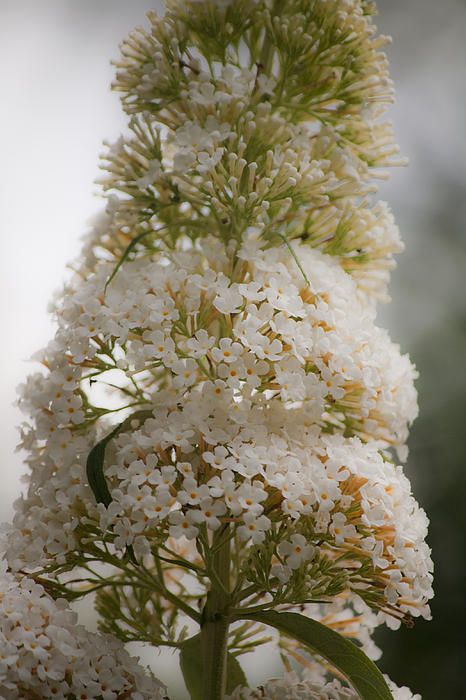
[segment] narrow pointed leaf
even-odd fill
[[[112,498],[106,480],[103,469],[104,467],[105,453],[108,443],[121,432],[128,428],[133,420],[137,419],[142,420],[153,415],[150,411],[139,411],[127,418],[113,429],[110,433],[95,445],[89,453],[86,464],[86,471],[89,484],[98,503],[103,503],[107,508],[111,502]]]
[[[111,502],[112,499],[103,471],[106,447],[113,437],[119,433],[123,426],[124,422],[120,424],[110,433],[93,447],[87,458],[86,469],[88,481],[91,488],[98,503],[103,503],[107,508]]]
[[[361,700],[393,700],[393,697],[379,669],[354,643],[322,624],[305,616],[295,613],[268,611],[244,615],[244,617],[274,627],[281,632],[292,637],[326,660],[346,677],[360,696]]]
[[[202,676],[203,668],[201,652],[201,645],[200,634],[197,634],[184,642],[181,648],[180,657],[180,664],[184,680],[187,688],[190,694],[191,700],[203,700]],[[236,658],[230,654],[227,655],[227,682],[226,693],[231,694],[238,685],[247,686],[248,682],[242,669]]]

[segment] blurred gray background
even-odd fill
[[[392,278],[392,305],[381,310],[380,321],[412,356],[422,374],[418,383],[421,414],[412,431],[408,469],[415,493],[431,518],[430,540],[437,570],[432,623],[419,622],[414,629],[379,633],[378,638],[384,649],[383,668],[398,682],[408,684],[427,700],[464,697],[465,638],[466,426],[466,200],[466,2],[458,0],[379,0],[378,27],[394,39],[388,51],[398,99],[391,113],[403,154],[409,156],[411,167],[393,173],[390,181],[382,185],[381,194],[393,207],[407,247]],[[16,386],[32,368],[27,359],[52,336],[52,325],[46,313],[47,303],[64,278],[66,263],[77,255],[89,217],[102,206],[92,182],[98,174],[97,160],[103,138],[116,139],[125,122],[117,97],[108,90],[114,72],[108,61],[118,56],[118,43],[133,26],[143,23],[146,10],[162,7],[161,1],[133,0],[0,0],[1,159],[0,172],[0,293],[1,345],[0,447],[3,460],[0,494],[0,521],[11,518],[13,501],[20,491],[21,457],[14,452],[20,415],[14,405]],[[171,683],[174,698],[183,698],[175,658],[165,654],[153,664],[157,674]],[[266,670],[250,656],[245,664],[253,682],[267,677]],[[150,660],[154,652],[145,651],[143,659]]]

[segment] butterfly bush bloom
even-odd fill
[[[32,397],[27,386],[23,396],[40,426],[46,416],[46,433],[35,431],[38,455],[33,493],[16,517],[17,566],[64,556],[80,547],[78,521],[85,516],[105,532],[115,533],[114,546],[122,551],[130,543],[140,556],[151,553],[151,544],[166,536],[196,538],[202,524],[213,532],[228,521],[236,524],[240,541],[260,545],[285,525],[290,531],[275,550],[274,570],[283,583],[285,574],[307,560],[287,552],[292,539],[313,531],[312,542],[320,542],[317,558],[335,559],[348,550],[347,587],[354,573],[363,596],[371,577],[362,576],[350,559],[363,557],[370,565],[381,610],[399,604],[402,611],[429,616],[425,602],[430,596],[430,560],[425,543],[426,519],[412,497],[401,467],[396,467],[383,455],[383,447],[401,446],[417,410],[412,364],[374,323],[372,309],[355,299],[355,284],[330,256],[294,244],[302,272],[285,246],[251,252],[250,239],[237,253],[237,270],[224,286],[231,260],[222,245],[208,238],[199,250],[127,263],[105,293],[104,289],[111,267],[104,265],[58,307],[60,349],[54,349],[58,339],[42,353],[50,377],[35,376]],[[121,392],[138,391],[131,402],[138,410],[131,430],[115,437],[114,458],[105,470],[113,503],[100,511],[86,482],[85,460],[95,439],[95,409],[90,402],[92,375],[85,366],[113,374]],[[303,547],[310,561],[315,562],[316,547]],[[103,359],[101,349],[108,348],[113,360]]]
[[[151,676],[124,649],[121,643],[113,637],[89,632],[75,622],[77,617],[64,600],[55,601],[47,595],[43,587],[24,577],[16,577],[6,571],[6,562],[0,562],[0,696],[6,700],[21,700],[25,698],[61,698],[65,700],[100,698],[107,700],[162,700],[166,698],[164,686]]]
[[[293,674],[289,674],[282,679],[272,679],[256,689],[238,688],[227,700],[357,700],[360,696],[337,680],[328,682],[318,673],[311,673],[308,678],[301,680]],[[387,678],[394,700],[422,700],[419,694],[414,695],[407,687],[399,688]]]
[[[123,44],[115,81],[129,119],[129,132],[105,148],[102,183],[108,201],[74,266],[75,273],[52,308],[58,325],[55,337],[36,357],[43,367],[21,386],[19,402],[27,417],[20,432],[30,471],[27,490],[18,500],[6,556],[12,571],[46,576],[53,591],[74,598],[96,589],[102,629],[126,641],[140,640],[175,646],[183,644],[185,615],[203,623],[198,611],[210,601],[212,566],[219,548],[228,546],[231,557],[223,583],[232,594],[231,604],[298,610],[360,643],[373,659],[380,655],[369,635],[381,621],[395,627],[418,616],[429,618],[433,567],[426,539],[428,519],[414,498],[403,470],[409,428],[417,413],[414,365],[376,322],[376,301],[386,301],[390,269],[403,246],[389,206],[373,200],[374,178],[385,177],[387,167],[403,163],[384,113],[394,94],[382,48],[388,40],[375,34],[371,4],[362,0],[256,0],[170,0],[163,18],[149,12],[149,30],[136,29]],[[256,690],[237,690],[233,698],[357,697],[337,681],[292,680],[291,676]],[[106,591],[100,564],[109,567],[112,588]],[[85,568],[86,578],[71,579],[69,572]],[[239,631],[230,644],[240,650],[244,639]]]

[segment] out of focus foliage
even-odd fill
[[[394,679],[401,678],[427,700],[461,697],[464,691],[464,660],[466,656],[466,607],[465,603],[466,573],[466,404],[466,148],[463,131],[466,114],[466,83],[463,76],[466,63],[466,1],[454,0],[438,3],[433,0],[379,0],[378,26],[396,40],[388,52],[393,76],[398,88],[398,101],[394,118],[403,153],[410,158],[411,167],[394,180],[390,196],[407,248],[392,281],[391,291],[394,298],[389,323],[395,335],[407,345],[421,375],[418,382],[420,414],[411,432],[408,471],[414,490],[431,521],[429,539],[435,564],[435,596],[432,606],[433,620],[393,634],[385,633],[378,638],[384,650],[384,667]]]

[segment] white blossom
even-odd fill
[[[232,695],[227,696],[227,700],[358,700],[359,696],[353,689],[336,679],[329,681],[319,672],[314,671],[307,674],[307,678],[299,679],[294,673],[288,673],[283,679],[270,679],[256,689],[242,688],[237,688]],[[422,700],[419,694],[414,695],[407,687],[399,688],[387,678],[394,700]]]
[[[55,601],[47,595],[43,587],[28,578],[14,576],[7,571],[5,562],[0,560],[0,696],[6,700],[21,700],[25,697],[55,697],[64,699],[101,697],[107,700],[117,700],[123,697],[134,700],[162,700],[166,697],[164,686],[140,666],[135,658],[129,656],[120,642],[108,635],[90,633],[81,625],[77,624],[77,617],[64,600]]]
[[[280,543],[278,550],[280,554],[286,558],[286,565],[292,569],[297,569],[303,561],[312,560],[315,550],[312,545],[307,544],[306,539],[303,535],[296,534],[291,536],[290,541],[284,541]]]
[[[251,1],[168,0],[165,17],[149,14],[150,30],[137,29],[124,43],[115,84],[131,117],[129,134],[108,147],[104,160],[107,207],[86,241],[74,275],[53,305],[58,332],[48,346],[34,357],[43,366],[19,388],[19,405],[25,414],[20,443],[29,470],[26,491],[17,501],[6,554],[11,570],[36,576],[41,569],[59,578],[89,555],[143,577],[144,588],[166,575],[144,615],[163,609],[163,623],[181,613],[172,604],[193,588],[197,604],[204,605],[216,542],[227,533],[237,582],[273,608],[275,601],[294,607],[359,642],[374,659],[380,654],[370,635],[377,624],[430,616],[433,565],[426,539],[428,520],[398,462],[406,460],[408,431],[417,414],[414,365],[376,322],[376,301],[385,299],[394,254],[404,248],[389,207],[372,201],[373,177],[402,162],[384,113],[393,93],[380,37],[363,0],[321,0],[311,3]],[[6,595],[0,596],[0,691],[13,699],[20,684],[39,695],[57,697],[145,698],[162,696],[161,686],[145,677],[114,640],[87,634],[61,602],[55,606],[41,588],[2,569]],[[354,691],[320,673],[269,681],[258,689],[237,688],[231,700],[354,699]],[[396,700],[416,699],[407,688],[392,688]],[[57,620],[52,643],[42,610]],[[121,598],[111,610],[124,610]]]

